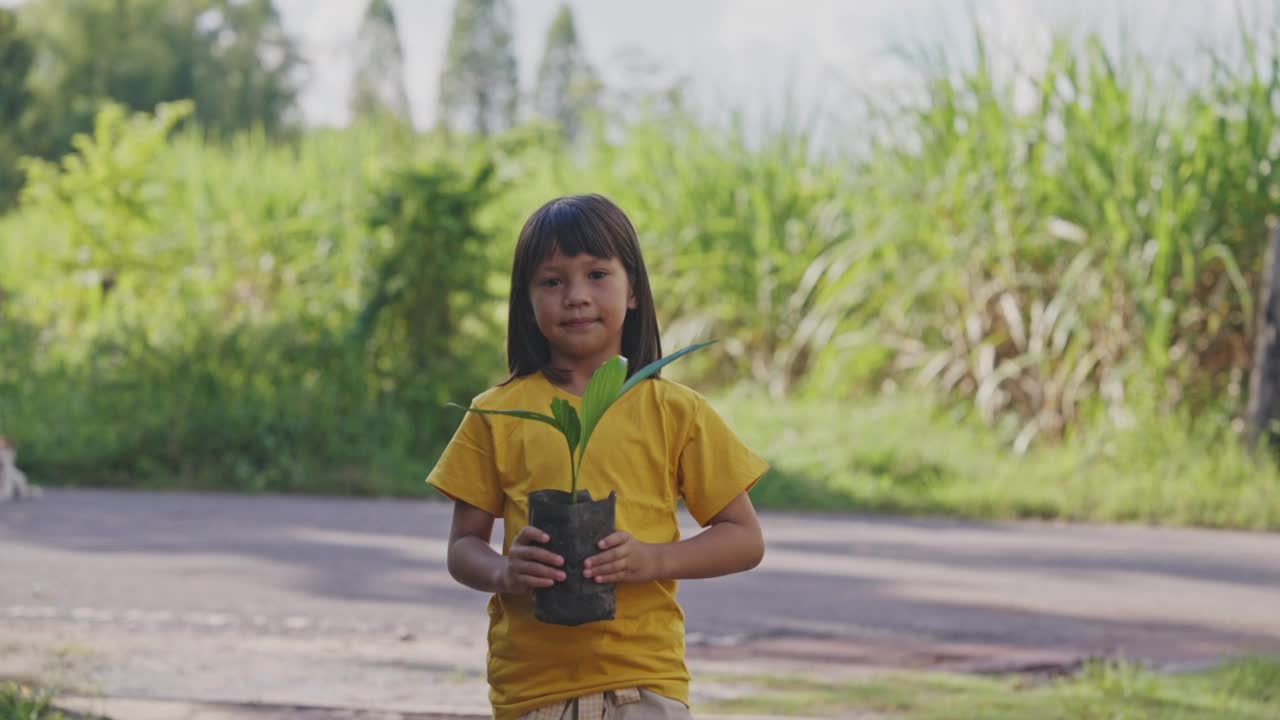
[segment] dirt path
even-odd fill
[[[427,502],[52,490],[41,501],[0,505],[0,675],[60,676],[90,691],[135,697],[285,703],[411,711],[485,712],[483,596],[454,584],[443,567],[449,507]],[[794,671],[830,677],[882,667],[932,667],[973,670],[1062,665],[1100,654],[1191,664],[1231,653],[1280,651],[1280,535],[1134,528],[922,521],[868,517],[768,514],[763,517],[769,551],[762,567],[746,575],[682,584],[696,701],[751,691],[729,677]]]

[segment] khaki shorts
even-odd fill
[[[569,700],[555,720],[692,720],[692,716],[688,707],[681,702],[644,689],[639,689],[640,701],[617,704],[615,694],[611,691],[584,698]],[[548,717],[547,708],[521,716],[520,720],[537,720]]]

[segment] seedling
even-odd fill
[[[626,377],[627,359],[621,356],[611,358],[594,371],[588,382],[581,401],[582,413],[581,417],[572,405],[563,398],[552,398],[550,415],[525,410],[485,410],[467,407],[454,403],[447,404],[473,413],[502,415],[546,423],[560,431],[565,438],[570,455],[571,477],[571,504],[576,503],[578,478],[589,439],[608,408],[633,387],[676,359],[715,342],[711,341],[689,346],[649,364],[628,378]]]

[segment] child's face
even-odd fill
[[[620,354],[623,324],[628,310],[636,308],[636,299],[624,266],[618,258],[599,258],[584,252],[573,257],[565,256],[558,249],[537,267],[530,282],[529,295],[538,328],[549,342],[553,364],[560,366],[578,366],[590,372],[609,358]]]

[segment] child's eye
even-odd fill
[[[608,275],[607,271],[599,270],[595,270],[588,274],[591,279],[602,279]]]
[[[546,278],[539,282],[539,285],[543,287],[555,287],[560,281],[556,278]]]

